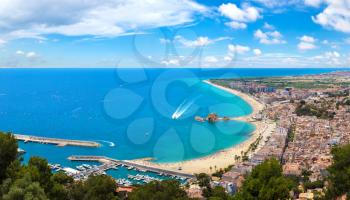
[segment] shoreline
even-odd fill
[[[171,163],[157,163],[149,161],[145,159],[141,159],[131,160],[130,162],[147,166],[159,168],[179,172],[183,172],[192,174],[199,173],[206,173],[210,174],[215,172],[216,170],[223,169],[227,167],[236,163],[235,159],[235,155],[240,156],[242,151],[244,152],[248,150],[251,143],[253,143],[261,134],[265,139],[275,128],[275,123],[268,121],[252,121],[252,117],[259,113],[260,111],[264,109],[265,105],[257,100],[251,96],[242,92],[221,86],[213,83],[207,80],[203,81],[203,82],[212,86],[230,93],[239,97],[248,103],[252,107],[252,112],[248,115],[234,118],[230,118],[230,120],[234,120],[243,121],[253,124],[255,126],[255,130],[251,134],[248,139],[238,144],[228,148],[219,151],[204,157],[202,157],[184,161]],[[257,150],[263,145],[259,144]]]

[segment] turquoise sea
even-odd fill
[[[20,147],[27,152],[24,156],[25,161],[31,156],[39,156],[47,158],[51,163],[59,163],[65,166],[73,166],[78,165],[67,160],[69,155],[101,155],[119,159],[154,158],[156,162],[172,162],[198,158],[235,145],[247,139],[255,127],[247,123],[241,122],[220,122],[215,124],[201,123],[194,120],[194,116],[205,116],[209,113],[215,112],[222,116],[241,116],[249,114],[252,110],[250,106],[240,98],[203,83],[202,80],[210,78],[261,76],[273,76],[315,74],[333,71],[338,69],[117,69],[105,68],[103,69],[0,69],[0,130],[23,134],[71,139],[90,140],[100,142],[103,146],[99,148],[59,147],[49,145],[29,143],[20,143]]]

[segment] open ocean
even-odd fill
[[[0,130],[23,134],[70,139],[92,140],[103,144],[101,148],[58,147],[50,145],[27,143],[20,143],[20,147],[26,151],[25,160],[32,156],[40,156],[47,159],[52,163],[59,163],[65,166],[73,166],[77,165],[67,160],[69,155],[101,155],[119,159],[153,158],[158,162],[172,162],[186,160],[205,156],[240,143],[248,138],[255,127],[247,123],[241,122],[219,122],[215,124],[201,123],[194,120],[195,116],[205,116],[209,113],[215,112],[222,116],[241,116],[249,114],[252,110],[250,106],[240,98],[205,84],[202,80],[211,78],[260,76],[275,76],[316,74],[338,70],[340,69],[0,69]]]

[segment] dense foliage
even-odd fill
[[[0,177],[0,182],[3,181],[6,176],[6,170],[9,165],[16,159],[18,155],[17,151],[18,147],[16,140],[13,136],[9,134],[5,134],[0,132]]]
[[[129,199],[132,200],[146,200],[144,199],[151,200],[184,200],[188,199],[186,192],[182,189],[181,190],[180,185],[178,181],[170,180],[165,180],[160,182],[154,181],[153,181],[147,184],[140,186],[133,191],[133,192],[129,194]]]
[[[278,161],[274,159],[264,161],[262,164],[256,166],[252,171],[250,175],[248,175],[243,183],[242,187],[235,197],[235,199],[242,200],[260,200],[283,199],[287,199],[290,197],[290,193],[291,189],[295,186],[294,182],[288,178],[282,175],[282,168]]]
[[[301,101],[296,108],[295,113],[299,116],[316,116],[317,118],[326,119],[333,119],[335,115],[335,112],[329,112],[327,107],[319,107],[313,104],[309,104],[304,102],[305,101]]]
[[[333,164],[328,168],[329,174],[330,172],[329,181],[329,188],[327,193],[328,199],[334,199],[345,194],[350,195],[350,144],[347,145],[339,147],[334,147],[332,150],[333,160]]]

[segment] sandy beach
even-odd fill
[[[256,126],[255,130],[248,139],[241,143],[230,148],[222,150],[205,157],[190,160],[181,162],[171,163],[160,163],[162,164],[151,162],[146,159],[140,159],[131,161],[139,164],[165,169],[175,171],[179,171],[179,168],[181,168],[181,172],[186,173],[194,174],[195,173],[212,173],[221,168],[225,168],[235,163],[235,155],[240,156],[242,151],[244,152],[247,151],[251,143],[253,143],[261,134],[265,139],[275,128],[275,123],[268,121],[256,121],[251,118],[259,113],[263,108],[264,110],[265,105],[261,103],[251,96],[236,90],[231,89],[212,83],[208,81],[204,81],[204,82],[213,86],[214,87],[221,89],[238,96],[248,103],[249,103],[252,108],[252,113],[246,116],[235,118],[231,118],[231,120],[237,120],[248,121]],[[258,150],[262,145],[259,145],[257,149]]]

